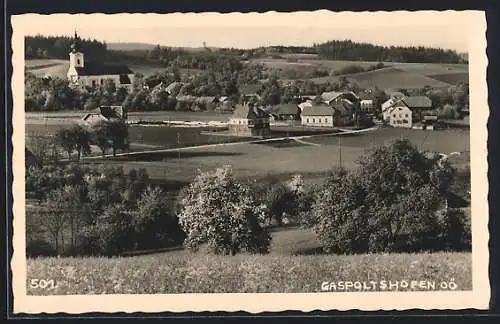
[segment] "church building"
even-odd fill
[[[134,72],[129,69],[126,65],[114,64],[109,64],[102,62],[85,60],[80,38],[75,31],[73,43],[71,44],[70,61],[67,77],[72,85],[80,88],[91,87],[96,87],[104,85],[106,80],[112,80],[117,88],[124,87],[130,91],[132,87]]]

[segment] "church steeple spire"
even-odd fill
[[[80,38],[77,33],[76,28],[74,31],[74,37],[73,41],[71,45],[71,52],[75,53],[77,52],[81,52],[81,43]]]

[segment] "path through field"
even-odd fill
[[[159,153],[174,152],[197,149],[204,148],[212,148],[246,144],[251,144],[271,142],[276,142],[290,139],[308,145],[320,146],[320,144],[303,141],[303,139],[324,136],[337,136],[348,135],[367,132],[376,130],[379,127],[372,127],[367,129],[357,130],[351,130],[345,129],[340,132],[324,134],[305,135],[289,137],[272,138],[264,139],[259,139],[247,141],[233,142],[209,144],[172,148],[152,150],[136,152],[131,152],[117,153],[115,157],[131,156],[136,155],[141,155],[153,153]],[[104,156],[91,156],[83,157],[84,160],[101,159],[104,157],[113,157],[112,153]]]

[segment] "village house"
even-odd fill
[[[121,106],[101,106],[94,111],[86,114],[82,117],[81,121],[84,125],[91,126],[103,121],[105,122],[122,121],[127,121],[127,113],[125,108]]]
[[[411,128],[412,126],[412,110],[407,107],[407,106],[403,104],[399,104],[389,109],[390,110],[389,117],[389,123],[392,127],[405,128]]]
[[[282,104],[274,106],[269,107],[266,111],[271,115],[274,120],[300,120],[300,116],[301,110],[298,106],[298,105],[293,103],[289,103],[287,104]]]
[[[71,85],[83,89],[86,87],[95,87],[104,85],[107,80],[111,80],[117,88],[123,87],[131,91],[134,74],[126,65],[112,64],[108,64],[96,61],[86,61],[82,50],[81,41],[76,31],[73,42],[71,45],[69,68],[67,74],[68,79]]]
[[[331,105],[321,104],[313,104],[304,108],[301,113],[301,124],[307,126],[325,127],[344,126],[353,122],[353,113],[352,108],[348,102],[344,101],[339,102],[336,102]]]
[[[270,123],[269,114],[261,108],[247,104],[246,104],[236,106],[232,115],[229,120],[228,124],[229,132],[236,136],[262,137],[266,137],[270,135]]]
[[[386,102],[382,105],[382,109],[383,115],[384,120],[388,121],[390,116],[392,112],[392,108],[398,106],[405,106],[409,108],[412,112],[413,120],[422,120],[424,112],[432,108],[432,101],[428,97],[424,96],[411,96],[398,99],[391,99]]]
[[[324,104],[315,104],[310,106],[304,107],[301,114],[301,124],[305,126],[328,127],[334,127],[334,117],[335,113],[332,107],[328,105]]]
[[[424,112],[430,110],[432,107],[432,100],[425,96],[410,96],[401,99],[405,104],[406,106],[412,110],[414,120],[422,120],[423,118]]]

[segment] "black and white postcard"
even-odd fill
[[[322,10],[309,12],[124,14],[27,14],[12,16],[13,170],[13,256],[11,260],[15,312],[31,313],[238,311],[332,310],[487,309],[489,300],[487,137],[486,24],[484,11],[451,11],[337,12]]]

